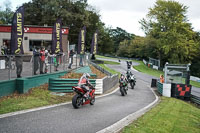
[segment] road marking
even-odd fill
[[[66,102],[64,103],[63,103],[52,105],[45,106],[37,108],[30,109],[14,112],[8,113],[0,115],[0,119],[3,118],[17,115],[22,114],[28,113],[31,112],[38,111],[42,110],[56,107],[65,105],[73,103],[71,102]],[[95,97],[98,98],[99,98],[107,96],[112,94],[119,90],[119,88],[116,88],[116,89],[109,93],[98,96]]]
[[[156,98],[153,102],[141,109],[129,115],[122,119],[110,126],[95,133],[116,133],[123,129],[126,126],[130,124],[135,120],[144,114],[148,111],[153,107],[154,107],[155,104],[159,102],[159,98],[155,93],[151,87],[147,86],[153,93]]]

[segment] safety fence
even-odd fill
[[[26,77],[43,74],[48,73],[54,73],[60,71],[66,71],[72,69],[77,68],[80,66],[87,66],[88,64],[87,60],[89,59],[88,54],[83,55],[79,55],[75,54],[69,58],[67,54],[53,55],[48,54],[43,60],[38,54],[38,56],[28,55],[1,55],[0,58],[0,80],[9,80],[22,77]]]

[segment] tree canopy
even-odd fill
[[[161,0],[157,0],[153,8],[150,8],[150,10],[148,14],[146,19],[142,19],[140,22],[142,26],[142,28],[145,32],[148,35],[153,39],[157,39],[157,44],[156,44],[159,50],[157,57],[158,58],[164,61],[164,62],[167,61],[171,63],[187,63],[191,62],[191,61],[197,53],[197,43],[195,39],[194,38],[195,33],[192,28],[190,23],[188,21],[186,14],[188,7],[184,6],[184,5],[179,3],[179,2],[168,0],[170,1]]]
[[[12,17],[14,13],[12,12],[11,7],[11,3],[9,0],[4,2],[4,7],[0,6],[0,24],[11,24],[12,20]]]

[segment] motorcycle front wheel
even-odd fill
[[[82,99],[80,95],[78,94],[76,94],[72,99],[72,104],[75,109],[78,109],[82,104]]]
[[[94,95],[90,102],[90,105],[94,105],[95,101],[95,97]]]

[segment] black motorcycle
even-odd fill
[[[133,75],[129,69],[127,72],[127,76],[128,82],[129,82],[132,89],[134,89],[134,87],[136,84],[136,76],[135,78],[134,73]]]
[[[128,87],[128,82],[126,80],[124,75],[121,75],[121,76],[119,80],[119,84],[121,95],[123,96],[127,95]]]

